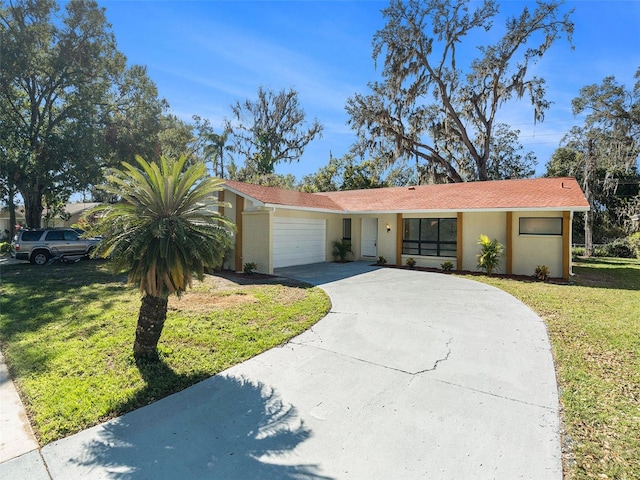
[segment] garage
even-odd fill
[[[326,262],[326,227],[324,219],[277,217],[273,217],[273,267],[278,268],[322,262]]]

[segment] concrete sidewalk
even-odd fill
[[[64,439],[0,465],[0,478],[59,479],[440,479],[562,479],[557,390],[547,333],[542,320],[517,300],[496,288],[452,276],[387,268],[377,269],[361,263],[323,264],[280,270],[279,274],[317,283],[332,297],[332,311],[314,327],[280,348],[275,348],[188,389],[119,418]]]

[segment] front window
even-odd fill
[[[457,253],[457,219],[453,218],[408,218],[403,220],[403,244],[402,253],[406,255],[450,257],[455,257]]]

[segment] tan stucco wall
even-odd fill
[[[272,233],[271,224],[271,213],[268,211],[249,211],[245,210],[242,214],[242,226],[243,230],[242,241],[242,248],[243,254],[241,260],[242,265],[248,262],[255,262],[257,265],[257,271],[262,273],[273,274],[273,262],[271,252]]]
[[[563,212],[513,212],[512,236],[513,250],[512,254],[513,270],[513,274],[524,275],[533,275],[537,265],[545,265],[549,268],[551,277],[563,277],[563,238],[559,235],[555,236],[547,235],[519,235],[519,219],[522,217],[558,217],[562,218]]]
[[[477,255],[480,249],[478,244],[478,240],[481,234],[485,234],[491,239],[497,239],[502,245],[506,245],[506,212],[481,212],[477,213],[463,213],[463,243],[462,247],[463,251],[463,260],[462,270],[478,271],[477,264]],[[506,263],[506,258],[502,258],[501,264],[499,270],[495,273],[505,273]]]
[[[378,235],[377,250],[378,256],[383,256],[389,264],[395,264],[396,256],[396,214],[383,214],[378,216]],[[390,231],[385,228],[389,225]]]

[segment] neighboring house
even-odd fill
[[[87,202],[69,203],[65,205],[64,211],[66,220],[57,215],[47,221],[46,220],[47,208],[42,212],[42,227],[68,227],[78,223],[79,219],[91,208],[100,204],[99,203]],[[10,217],[8,208],[4,208],[0,213],[0,233],[10,229]],[[15,207],[16,217],[16,222],[21,225],[26,225],[24,206],[20,205]]]
[[[477,271],[478,238],[482,234],[498,239],[506,248],[499,273],[533,275],[536,265],[547,265],[553,277],[569,278],[571,271],[572,218],[575,212],[588,211],[589,205],[575,178],[540,178],[346,191],[311,194],[227,180],[221,198],[233,208],[224,208],[222,213],[237,224],[235,247],[227,267],[242,270],[244,263],[255,262],[259,272],[272,274],[275,269],[288,266],[332,261],[331,250],[334,241],[345,239],[351,242],[355,259],[375,262],[377,256],[384,256],[389,264],[404,265],[408,257],[414,258],[418,266],[439,267],[444,261],[451,261],[458,270]]]
[[[64,215],[56,215],[47,221],[45,221],[47,214],[47,209],[45,208],[42,215],[43,217],[42,227],[69,227],[79,222],[80,218],[86,214],[93,207],[100,205],[100,203],[90,202],[82,202],[80,203],[70,203],[66,204],[63,211]]]
[[[0,210],[0,238],[2,238],[2,241],[10,241],[6,237],[11,229],[10,212],[8,207],[5,207]],[[15,213],[16,223],[22,225],[26,225],[26,220],[24,210],[24,206],[15,206]]]

